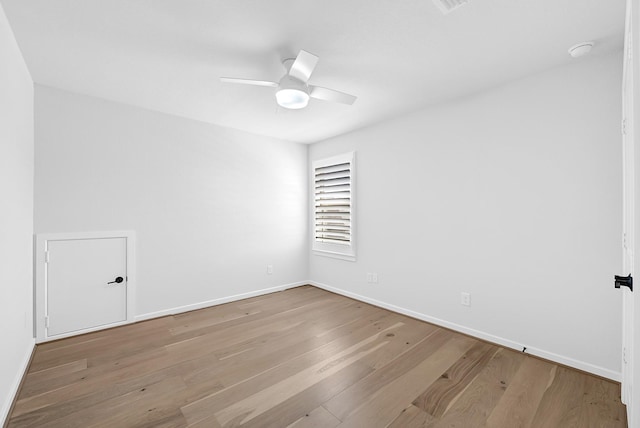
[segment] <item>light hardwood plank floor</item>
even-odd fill
[[[620,385],[608,381],[306,285],[286,291],[38,345],[7,426],[12,427],[297,427],[354,427],[363,428],[386,427],[563,427],[626,427],[625,410],[619,399]]]

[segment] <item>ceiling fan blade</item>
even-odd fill
[[[221,77],[220,79],[222,82],[229,83],[247,84],[250,85],[270,87],[277,87],[279,83],[268,81],[254,80],[237,78]]]
[[[312,86],[310,92],[310,97],[323,100],[351,105],[356,101],[357,97],[352,95],[331,89],[326,88],[317,86]]]
[[[289,71],[289,75],[305,83],[308,81],[319,59],[320,58],[304,50],[300,50],[300,51]]]

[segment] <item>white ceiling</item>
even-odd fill
[[[1,0],[35,83],[56,87],[277,138],[308,143],[318,141],[428,106],[574,61],[566,52],[571,45],[588,39],[597,42],[592,55],[602,55],[622,48],[625,0],[473,0],[446,16],[429,0]],[[321,57],[309,83],[343,91],[359,96],[353,107],[313,99],[305,110],[291,111],[276,107],[273,88],[224,84],[217,78],[224,76],[277,81],[284,72],[280,59],[295,56],[301,48]]]

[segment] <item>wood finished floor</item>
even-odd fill
[[[272,427],[507,427],[627,427],[624,408],[619,399],[619,385],[372,306],[305,285],[282,292],[39,345],[10,418],[8,427]]]

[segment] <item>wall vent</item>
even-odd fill
[[[461,6],[467,3],[470,0],[432,0],[445,15],[451,12]]]

